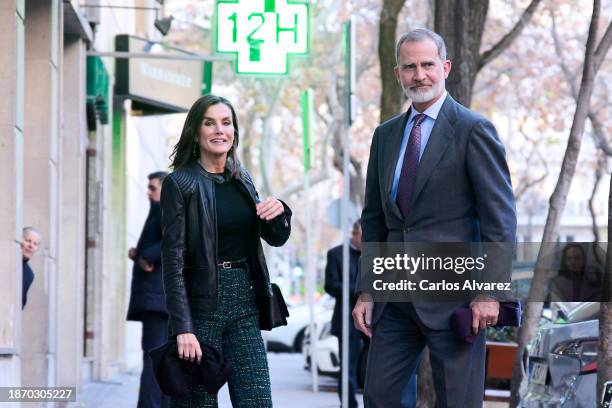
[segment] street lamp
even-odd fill
[[[143,10],[155,10],[155,17],[154,25],[157,30],[164,36],[168,33],[173,17],[171,16],[168,18],[158,18],[160,8],[156,7],[132,6],[108,5],[86,4],[81,4],[80,7],[85,8],[101,8],[120,9]],[[156,0],[161,4],[163,5],[163,0]]]
[[[179,19],[175,18],[174,16],[170,15],[170,16],[163,18],[155,20],[155,26],[162,35],[166,35],[170,31],[173,20],[174,21],[192,26],[196,28],[200,29],[204,31],[208,31],[211,27],[206,27],[192,22],[187,20]]]
[[[161,36],[166,36],[167,34],[170,30],[172,21],[173,20],[173,16],[169,16],[169,17],[162,18],[160,19],[156,18],[154,24],[155,28],[163,35]]]

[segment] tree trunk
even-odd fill
[[[393,70],[396,65],[395,50],[397,22],[399,13],[406,0],[384,0],[380,16],[379,29],[379,38],[378,51],[380,63],[380,73],[382,84],[382,88],[380,108],[380,121],[381,123],[396,115],[400,112],[403,97],[401,87],[398,86]]]
[[[447,90],[457,101],[465,106],[469,107],[471,103],[473,88],[477,74],[482,68],[506,50],[516,39],[533,16],[541,0],[532,0],[512,29],[487,51],[480,53],[483,33],[488,11],[489,0],[436,0],[434,15],[434,30],[445,39],[447,50],[447,58],[452,60],[452,68],[447,83]]]
[[[612,39],[612,24],[608,29],[599,46],[596,48],[597,34],[597,25],[600,13],[600,0],[594,0],[593,12],[586,47],[582,78],[572,125],[557,184],[551,196],[549,209],[540,248],[537,259],[528,299],[537,301],[526,302],[523,318],[523,322],[518,335],[518,346],[520,351],[529,343],[535,334],[542,310],[543,302],[550,278],[546,262],[546,245],[556,242],[561,215],[565,206],[568,192],[575,172],[585,124],[589,111],[590,100],[593,89],[595,76],[610,46]],[[515,407],[518,403],[518,391],[522,377],[520,366],[521,352],[518,352],[515,360],[512,383],[512,397],[511,406]]]
[[[488,10],[489,0],[436,0],[434,17],[434,29],[445,39],[447,50],[447,58],[452,61],[452,68],[446,83],[447,90],[458,102],[467,107],[471,106],[472,91],[476,76],[479,69],[481,42]]]
[[[606,266],[602,290],[602,301],[600,311],[599,330],[598,365],[597,389],[596,396],[598,402],[601,397],[604,383],[612,380],[612,302],[610,302],[612,295],[612,241],[608,238],[606,261]],[[612,177],[610,181],[608,224],[608,237],[612,237]]]

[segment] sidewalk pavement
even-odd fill
[[[304,364],[303,357],[299,354],[275,353],[269,353],[268,357],[270,368],[273,402],[274,407],[309,408],[334,408],[339,406],[338,398],[335,388],[336,380],[332,378],[319,376],[319,393],[312,393],[311,373],[303,368]],[[69,405],[70,408],[123,408],[136,407],[138,396],[140,369],[135,369],[126,372],[111,381],[94,381],[84,384],[76,402]],[[227,385],[219,391],[219,408],[232,408]]]
[[[304,360],[301,354],[275,353],[269,353],[268,358],[270,369],[273,403],[274,407],[281,408],[336,408],[340,406],[336,389],[337,380],[329,377],[319,376],[319,393],[313,393],[312,388],[311,372],[304,370]],[[140,369],[135,369],[124,373],[112,381],[95,381],[84,384],[76,402],[68,406],[72,408],[125,408],[136,407],[138,396]],[[227,385],[219,391],[219,408],[231,408],[231,405]],[[485,408],[505,408],[508,404],[496,403],[484,403]],[[361,402],[361,394],[357,397]],[[364,406],[360,402],[360,407]]]

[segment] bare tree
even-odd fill
[[[597,222],[597,215],[595,209],[595,199],[598,189],[600,183],[603,175],[603,172],[607,164],[607,159],[600,151],[594,173],[594,181],[592,190],[591,195],[588,201],[588,206],[592,221],[593,241],[596,243],[600,242],[599,229]]]
[[[279,81],[266,92],[266,111],[263,118],[262,129],[262,133],[259,145],[259,168],[262,181],[262,191],[265,196],[274,195],[270,181],[269,171],[275,168],[275,157],[272,140],[274,136],[271,128],[271,124],[278,105],[280,95],[286,82],[284,81]]]
[[[557,236],[560,218],[565,205],[570,185],[575,172],[583,134],[596,75],[612,43],[612,24],[610,24],[598,45],[598,26],[601,8],[601,0],[594,0],[593,9],[585,51],[585,55],[581,83],[578,93],[576,108],[558,180],[550,199],[548,213],[543,235],[542,242],[536,263],[529,298],[536,301],[531,301],[526,303],[523,315],[523,324],[518,333],[518,340],[519,350],[523,349],[531,339],[537,327],[543,305],[542,300],[549,282],[549,277],[546,269],[545,260],[546,243],[554,242]],[[518,402],[518,390],[522,377],[520,366],[520,353],[517,354],[513,371],[512,392],[512,406],[516,406]]]
[[[489,0],[436,0],[434,14],[434,28],[445,40],[449,57],[453,62],[453,67],[447,81],[447,89],[458,102],[469,107],[471,103],[473,88],[478,72],[502,53],[513,43],[533,16],[541,0],[532,0],[512,29],[506,34],[494,45],[485,52],[480,51],[489,4]]]
[[[544,169],[544,171],[535,177],[532,169],[527,169],[519,175],[518,179],[514,183],[515,185],[514,194],[516,201],[519,201],[529,190],[543,182],[547,177],[549,173],[548,165],[543,153],[542,152],[539,147],[541,140],[530,136],[524,129],[523,123],[519,127],[519,131],[524,137],[526,142],[519,150],[519,154],[525,159],[524,163],[529,164],[525,167],[533,168],[536,163],[541,165]],[[528,147],[524,145],[530,145]]]
[[[512,29],[495,44],[485,52],[480,52],[484,28],[488,12],[489,0],[435,0],[434,5],[434,29],[445,39],[449,56],[453,62],[453,68],[447,82],[447,88],[456,100],[466,106],[470,106],[473,88],[478,72],[507,49],[519,35],[534,14],[541,0],[532,0]],[[381,123],[397,114],[402,104],[402,93],[393,74],[395,63],[395,50],[389,45],[395,43],[398,16],[406,0],[383,0],[379,26],[379,46],[378,51],[380,62],[382,87],[381,102]]]
[[[380,15],[379,30],[379,41],[378,52],[380,63],[380,73],[382,85],[382,89],[380,107],[380,119],[381,123],[396,115],[401,107],[403,98],[401,89],[398,85],[392,69],[396,66],[395,51],[393,45],[396,41],[396,35],[398,16],[406,0],[383,0],[383,4]]]
[[[598,372],[596,398],[602,395],[604,383],[612,378],[612,302],[610,302],[612,295],[612,242],[608,239],[606,262],[602,294],[602,300],[600,309],[599,328],[598,365]],[[610,183],[610,191],[608,201],[608,236],[612,237],[612,177]]]
[[[594,172],[594,182],[591,195],[588,201],[588,206],[592,221],[592,229],[595,243],[600,242],[599,232],[599,228],[597,224],[597,216],[594,203],[595,198],[603,173],[607,167],[607,156],[612,156],[612,149],[607,142],[604,131],[604,126],[600,120],[595,109],[589,108],[588,117],[592,125],[591,133],[595,144],[599,150]],[[578,87],[575,80],[575,76],[570,69],[566,61],[557,30],[555,11],[551,8],[549,8],[552,23],[551,28],[551,32],[556,54],[559,58],[559,64],[565,79],[568,82],[572,96],[576,101],[578,97]],[[599,252],[595,252],[596,257]]]

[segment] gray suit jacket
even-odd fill
[[[515,242],[516,218],[514,197],[503,145],[499,139],[493,125],[484,117],[462,106],[448,95],[438,116],[418,168],[409,214],[405,219],[390,194],[401,142],[409,112],[397,116],[382,124],[375,130],[372,142],[366,180],[365,201],[361,219],[364,242]],[[414,302],[414,306],[423,323],[433,329],[448,329],[451,313],[462,303],[436,302]],[[378,321],[385,303],[375,303],[372,322]],[[362,291],[359,280],[356,291]]]

